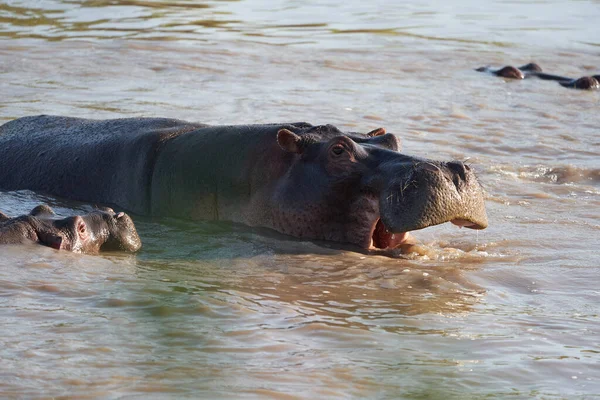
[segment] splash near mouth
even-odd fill
[[[378,219],[373,229],[370,247],[372,249],[391,249],[396,248],[402,245],[411,244],[415,244],[416,242],[413,237],[409,232],[390,232],[386,227],[382,221]],[[465,219],[454,219],[449,221],[454,225],[460,228],[479,229],[485,229],[483,226]]]

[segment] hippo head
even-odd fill
[[[570,81],[561,81],[559,82],[562,86],[576,89],[589,90],[595,90],[600,89],[600,75],[595,75],[593,76],[586,76]]]
[[[123,212],[115,213],[112,209],[105,207],[91,212],[82,216],[74,216],[50,221],[50,229],[40,229],[37,234],[40,242],[51,247],[75,252],[93,254],[103,251],[122,251],[135,252],[141,248],[141,242],[131,218]],[[51,215],[47,210],[37,211],[38,207],[30,214],[41,217]]]
[[[123,212],[115,213],[111,208],[105,207],[85,216],[95,218],[95,223],[100,227],[105,226],[108,233],[104,242],[101,246],[100,250],[105,251],[124,251],[133,252],[138,251],[141,247],[141,241],[131,217]],[[88,224],[92,224],[91,220]]]
[[[497,76],[513,79],[523,79],[526,77],[525,76],[522,71],[515,67],[511,66],[506,66],[494,72]]]
[[[294,159],[274,192],[272,204],[273,225],[281,232],[305,238],[350,243],[365,249],[394,248],[409,241],[408,232],[447,222],[473,229],[484,229],[488,225],[482,189],[472,169],[460,161],[442,162],[412,157],[399,153],[400,143],[397,137],[380,128],[366,134],[350,133],[346,135],[334,127],[327,125],[294,132],[290,129],[279,129],[277,136],[278,145]]]

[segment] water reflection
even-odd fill
[[[3,248],[0,264],[0,293],[9,308],[2,312],[5,324],[13,329],[4,336],[3,371],[12,371],[2,393],[37,396],[40,392],[63,395],[122,393],[205,394],[210,397],[230,396],[232,392],[276,396],[290,385],[300,387],[307,396],[349,394],[369,397],[384,388],[393,391],[411,380],[397,382],[396,371],[412,364],[416,374],[420,368],[454,368],[457,364],[411,345],[414,335],[447,336],[456,330],[444,322],[448,315],[467,315],[483,296],[483,289],[466,278],[476,266],[461,268],[454,264],[375,257],[267,235],[227,223],[192,223],[174,220],[158,221],[137,217],[138,230],[144,239],[144,248],[137,256],[109,255],[96,257],[62,253],[40,246]],[[0,203],[11,213],[20,213],[41,202],[50,204],[60,215],[87,210],[90,206],[21,191],[0,193]],[[33,360],[44,369],[44,382],[53,382],[54,387],[31,385],[43,371],[28,367]],[[397,335],[407,336],[403,346],[397,347]],[[195,377],[193,385],[188,382],[190,373]]]
[[[232,227],[226,224],[196,224],[194,229],[184,229],[173,224],[141,223],[138,228],[145,234],[144,253],[139,255],[139,274],[150,280],[168,280],[174,291],[194,294],[197,290],[220,291],[235,288],[235,295],[243,299],[249,298],[260,305],[263,301],[278,307],[299,309],[295,324],[319,321],[354,327],[375,325],[392,329],[404,329],[397,316],[427,313],[465,313],[484,294],[484,289],[468,280],[469,270],[486,261],[484,256],[476,256],[470,262],[468,252],[464,257],[467,261],[463,264],[456,257],[449,265],[424,261],[422,256],[414,260],[389,258],[320,247],[310,243],[276,238],[274,234],[266,236],[241,227]]]
[[[398,326],[397,315],[414,315],[424,313],[465,313],[484,294],[484,289],[465,278],[471,270],[486,262],[486,253],[481,253],[431,247],[431,251],[447,255],[453,253],[448,263],[436,261],[434,257],[411,256],[415,259],[371,256],[356,252],[324,247],[308,242],[299,241],[265,230],[256,230],[229,223],[194,223],[178,220],[154,220],[137,216],[135,220],[138,231],[143,239],[143,251],[137,255],[135,274],[137,278],[160,286],[160,292],[196,295],[200,292],[227,292],[233,289],[241,299],[250,299],[260,305],[262,301],[287,307],[296,307],[310,318],[303,323],[314,322],[317,315],[325,321],[348,326]],[[28,191],[2,193],[0,197],[5,212],[11,215],[20,214],[40,203],[49,204],[61,217],[77,212],[89,212],[91,206],[38,195]],[[102,257],[88,257],[85,263],[104,262]],[[18,247],[10,251],[19,254]]]

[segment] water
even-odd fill
[[[60,253],[40,246],[0,248],[0,394],[10,398],[379,398],[600,398],[600,308],[598,236],[600,232],[599,93],[564,89],[554,82],[536,80],[508,81],[473,71],[478,66],[538,62],[547,72],[576,77],[600,72],[597,27],[600,11],[596,1],[516,1],[395,4],[384,2],[149,1],[6,1],[0,4],[0,123],[21,116],[46,113],[95,118],[162,116],[215,124],[252,123],[305,120],[363,132],[382,126],[401,137],[405,153],[433,158],[467,160],[477,171],[486,189],[490,228],[479,233],[446,224],[414,233],[422,243],[422,254],[402,258],[370,257],[225,223],[198,223],[135,217],[145,247],[138,255],[109,254],[94,257]],[[44,201],[63,215],[89,210],[89,206],[23,191],[0,193],[0,210],[15,216]]]

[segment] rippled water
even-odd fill
[[[251,123],[304,120],[364,131],[383,126],[403,139],[404,152],[432,158],[467,160],[478,172],[488,194],[489,229],[478,233],[445,225],[414,233],[422,242],[421,253],[399,258],[377,257],[333,249],[235,225],[135,218],[144,246],[138,255],[111,254],[95,257],[61,253],[38,246],[0,248],[0,397],[269,398],[595,398],[600,396],[600,256],[598,250],[600,227],[600,93],[564,89],[554,82],[535,80],[509,81],[475,72],[475,66],[538,63],[551,73],[576,77],[600,72],[599,5],[598,1],[473,1],[396,4],[392,2],[140,1],[133,0],[45,1],[8,1],[0,2],[0,123],[22,116],[45,113],[94,118],[162,116],[208,123]],[[42,201],[51,204],[62,216],[90,207],[25,191],[0,193],[0,209],[11,216],[26,212]]]

